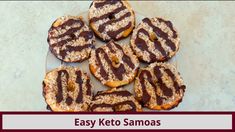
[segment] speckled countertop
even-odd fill
[[[235,110],[235,31],[235,11],[234,13],[235,2],[166,2],[162,1],[158,2],[140,2],[132,1],[131,4],[135,11],[147,16],[159,16],[171,20],[180,33],[181,43],[180,49],[177,55],[178,69],[183,77],[187,87],[186,93],[182,103],[174,110],[178,111],[201,110],[227,110],[225,111]],[[90,2],[73,2],[0,2],[0,14],[1,18],[0,25],[1,29],[0,34],[0,111],[45,111],[45,103],[42,94],[42,80],[45,74],[45,61],[48,48],[46,41],[48,29],[53,21],[58,17],[64,15],[76,15],[87,10],[89,6]]]

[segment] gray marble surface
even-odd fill
[[[177,55],[178,68],[187,86],[185,96],[181,104],[172,111],[187,111],[192,110],[205,111],[214,111],[221,110],[228,111],[235,110],[235,41],[234,43],[235,35],[235,10],[234,12],[235,2],[142,2],[131,1],[131,4],[135,11],[147,16],[159,16],[171,20],[180,33],[181,43],[180,49]],[[48,49],[48,45],[46,44],[47,32],[51,24],[57,17],[65,15],[76,15],[87,10],[89,6],[90,2],[83,2],[0,2],[0,17],[1,15],[0,25],[1,29],[0,34],[0,111],[45,111],[45,103],[42,94],[42,86],[41,84],[45,74],[45,66],[46,56]]]

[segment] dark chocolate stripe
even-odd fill
[[[62,74],[64,74],[66,78],[66,83],[68,83],[67,80],[68,82],[69,75],[67,71],[65,70],[60,70],[59,72],[58,70],[58,75],[56,80],[57,82],[58,91],[56,95],[57,104],[58,103],[60,103],[63,99],[63,89],[62,82],[61,77],[62,79]]]
[[[136,106],[134,102],[130,101],[127,100],[127,101],[120,102],[115,104],[106,104],[104,103],[100,104],[96,104],[92,105],[91,110],[92,111],[93,111],[97,108],[99,107],[104,108],[102,107],[107,108],[113,108],[111,109],[115,112],[118,111],[117,107],[121,105],[126,105],[126,104],[131,106],[132,108],[129,110],[126,111],[137,111],[136,108]]]
[[[79,19],[70,19],[68,20],[62,24],[56,27],[52,26],[52,27],[51,31],[52,29],[61,28],[65,28],[66,26],[70,26],[74,24],[75,23],[80,23],[80,25],[81,25],[85,24]],[[55,22],[56,22],[56,21],[55,20]],[[53,22],[53,24],[54,24],[54,23]]]
[[[159,22],[163,22],[170,28],[173,33],[173,38],[177,38],[177,34],[173,27],[173,23],[172,25],[171,21],[167,21],[160,18],[158,18]]]
[[[90,80],[89,77],[86,81],[87,93],[87,95],[91,96],[91,87]]]
[[[94,7],[95,6],[97,8],[103,7],[105,5],[110,4],[108,5],[113,5],[119,2],[119,0],[107,0],[103,2],[95,3]]]
[[[116,51],[113,49],[113,45],[111,45],[109,42],[108,44],[105,45],[107,46],[112,53],[116,53]],[[113,44],[114,42],[112,41]],[[111,41],[110,41],[111,42]],[[115,45],[115,44],[114,45]]]
[[[126,91],[113,91],[115,92],[107,93],[97,93],[96,97],[95,98],[100,96],[111,95],[120,96],[125,97],[132,96],[132,94],[130,92]]]
[[[104,68],[102,64],[101,59],[99,56],[99,53],[102,53],[100,52],[105,53],[103,49],[99,48],[95,51],[97,62],[98,60],[98,65],[100,68],[100,73],[101,77],[105,79],[106,80],[108,80],[108,75]]]
[[[146,40],[141,39],[139,36],[140,33],[142,33],[149,37],[150,37],[148,32],[142,28],[137,32],[137,38],[136,36],[135,42],[136,46],[143,51],[145,51],[149,53],[150,60],[155,61],[156,61],[156,55],[151,52],[148,50],[148,46],[146,42],[144,41]]]
[[[165,71],[168,75],[169,77],[170,75],[170,79],[171,77],[173,84],[174,82],[174,87],[176,91],[176,93],[180,94],[178,93],[180,93],[180,89],[184,89],[186,87],[184,86],[179,86],[178,82],[177,81],[175,76],[170,69],[165,69]]]
[[[106,26],[120,21],[126,18],[127,17],[131,16],[131,14],[132,13],[128,12],[122,16],[121,17],[117,19],[113,19],[109,21],[108,21],[105,23],[104,23],[98,27],[98,31],[101,32],[103,32],[104,31]]]
[[[163,83],[162,77],[163,75],[160,70],[161,67],[159,66],[155,66],[153,70],[154,70],[154,73],[158,81],[160,88],[165,96],[172,97],[173,96],[173,92],[172,89],[168,88],[164,82]]]
[[[116,38],[118,34],[119,34],[131,27],[132,23],[131,25],[131,22],[129,22],[128,25],[127,25],[124,27],[122,27],[115,31],[108,31],[107,34],[112,38]]]
[[[119,7],[112,11],[102,15],[99,17],[94,17],[90,19],[90,23],[91,23],[101,20],[108,18],[110,15],[114,16],[120,12],[121,11],[126,9],[126,7],[124,6],[120,6],[122,7]]]
[[[118,49],[122,51],[123,55],[122,60],[132,69],[136,68],[135,67],[135,66],[131,60],[131,58],[124,53],[123,48],[119,45],[115,43],[114,44]]]
[[[68,35],[69,36],[74,35],[74,33],[80,30],[81,30],[81,28],[85,25],[83,21],[79,20],[69,19],[68,21],[57,27],[55,27],[49,31],[50,33],[51,30],[57,30],[58,27],[63,26],[70,26],[77,22],[78,23],[80,23],[80,26],[78,27],[68,29],[66,32],[55,37],[50,36],[52,37],[50,39],[58,38],[56,39],[61,38]]]
[[[155,84],[152,79],[152,75],[151,75],[150,71],[146,70],[142,70],[139,76],[140,81],[142,89],[143,94],[142,97],[142,102],[143,104],[147,104],[150,100],[151,96],[148,94],[146,88],[147,90],[144,80],[145,80],[144,75],[148,78],[146,78],[147,80],[152,86],[154,88],[156,99],[157,104],[160,105],[162,104],[164,99],[167,99],[163,97],[162,97],[157,94],[157,88]]]
[[[148,24],[153,30],[156,34],[158,36],[164,39],[165,41],[166,39],[166,45],[169,46],[174,52],[176,49],[176,47],[174,43],[168,38],[168,34],[164,32],[159,28],[153,25],[150,19],[148,18],[144,18],[143,21],[144,22]]]
[[[145,104],[150,101],[151,97],[148,93],[147,90],[147,88],[145,84],[145,77],[146,75],[146,79],[152,86],[153,87],[155,88],[156,87],[154,83],[153,84],[152,76],[150,72],[146,70],[142,70],[139,76],[139,78],[143,94],[142,96],[142,100],[141,100],[143,104]]]
[[[80,33],[79,36],[80,37],[86,38],[85,39],[85,41],[89,41],[88,40],[93,38],[94,35],[92,31],[84,31]]]
[[[74,100],[70,97],[69,96],[70,95],[66,95],[69,97],[67,97],[66,102],[67,105],[71,105],[73,101]]]
[[[100,68],[100,73],[102,77],[106,80],[108,79],[108,75],[104,69],[104,68],[101,61],[99,54],[100,53],[102,53],[104,57],[104,58],[110,67],[115,76],[120,80],[124,79],[123,78],[123,76],[122,76],[125,72],[126,71],[123,64],[120,64],[119,68],[118,66],[117,68],[112,66],[112,62],[109,58],[108,56],[102,48],[98,48],[96,51],[96,56],[98,63],[98,64]]]
[[[110,24],[115,23],[122,20],[127,17],[131,16],[131,13],[129,12],[125,14],[119,18],[115,19],[116,18],[112,19],[112,18],[121,11],[127,9],[123,4],[121,1],[122,6],[117,8],[112,11],[102,15],[99,17],[94,17],[90,19],[90,23],[91,23],[101,20],[109,18],[109,20],[103,24],[101,25],[99,25],[98,30],[100,32],[104,32],[106,25],[112,25]],[[129,22],[127,26],[121,28],[116,31],[108,31],[107,33],[109,36],[110,37],[115,39],[117,35],[129,28],[131,27],[131,22]],[[113,2],[108,1],[110,2],[104,1],[106,2],[98,3],[96,3],[95,6],[96,8],[97,4],[100,6],[97,7],[101,7],[100,5],[103,5],[113,3]]]
[[[84,26],[79,26],[81,27],[72,28],[68,29],[65,33],[59,35],[55,38],[61,38],[68,35],[69,36],[71,36],[73,34],[74,36],[74,33],[80,30],[82,30],[80,29]]]
[[[154,45],[157,50],[160,51],[160,52],[164,58],[166,58],[168,54],[167,52],[166,54],[166,52],[159,41],[155,39],[154,41]]]
[[[80,24],[80,26],[75,28],[71,28],[66,31],[66,32],[55,37],[52,37],[51,35],[50,39],[56,39],[54,38],[58,39],[68,35],[69,37],[70,35],[70,39],[65,40],[59,44],[56,43],[51,46],[55,46],[59,45],[60,46],[64,44],[69,41],[73,40],[75,37],[74,33],[80,30],[81,30],[81,29],[84,25],[84,23],[80,20],[69,19],[68,21],[57,27],[52,28],[51,30],[57,30],[57,28],[63,26],[61,27],[66,26],[70,26],[77,22],[81,23]]]
[[[77,75],[76,82],[77,83],[79,84],[79,92],[77,97],[76,100],[77,103],[82,103],[83,101],[83,94],[82,83],[83,85],[82,75],[81,71],[76,71],[76,77]]]
[[[88,48],[92,46],[92,44],[86,44],[82,46],[78,46],[74,47],[70,45],[66,45],[66,49],[65,50],[61,50],[60,53],[60,54],[64,60],[65,56],[66,58],[67,52],[77,51],[81,51],[86,48]]]
[[[65,56],[66,58],[67,52],[77,51],[81,51],[86,48],[88,48],[92,46],[92,44],[86,44],[82,46],[76,46],[66,45],[69,41],[70,42],[74,40],[79,39],[81,37],[83,37],[87,42],[90,39],[92,39],[94,35],[92,31],[83,31],[78,35],[76,37],[75,33],[80,30],[85,26],[84,22],[80,20],[69,19],[69,20],[64,23],[58,27],[72,26],[70,25],[72,25],[79,22],[80,24],[80,26],[75,28],[71,28],[66,31],[66,32],[55,37],[48,38],[51,39],[55,39],[59,40],[59,38],[61,38],[65,36],[69,36],[70,37],[66,39],[50,45],[50,49],[56,53],[55,49],[53,48],[58,47],[62,50],[60,50],[59,56],[60,55],[64,60]],[[50,30],[56,30],[57,26]],[[65,44],[65,49],[63,50],[61,49]]]
[[[112,41],[108,44],[107,45],[107,46],[110,50],[112,53],[116,53],[114,49],[113,51],[112,45],[113,46],[112,44],[114,44],[114,45],[117,49],[121,50],[122,54],[123,52],[123,57],[122,58],[123,62],[124,62],[132,69],[136,68],[135,67],[135,66],[131,60],[131,58],[125,54],[122,47],[118,44],[117,44],[113,41]]]
[[[80,39],[78,38],[82,37],[86,40],[84,41],[87,41],[92,38],[94,34],[93,33],[92,31],[85,31],[81,32],[78,36],[76,36],[73,34],[68,35],[70,36],[70,37],[64,40],[62,40],[59,42],[55,43],[51,45],[52,48],[57,47],[61,47],[69,42],[73,40]]]

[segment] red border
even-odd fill
[[[184,132],[188,131],[197,132],[204,132],[202,131],[211,132],[230,132],[235,131],[235,112],[228,111],[220,112],[214,112],[210,111],[202,112],[196,112],[192,111],[184,112],[171,112],[173,111],[167,112],[114,112],[110,113],[104,112],[74,112],[76,113],[68,112],[38,112],[40,111],[34,112],[16,112],[10,111],[12,112],[0,112],[1,117],[0,122],[1,120],[0,127],[0,132],[4,131],[8,132],[12,132],[19,131],[19,132],[32,131],[38,132],[45,131],[59,132],[76,131],[88,131],[86,132],[93,131],[148,131],[167,132]],[[161,129],[151,130],[124,130],[126,129],[118,130],[110,130],[112,129],[106,130],[97,130],[93,129],[89,130],[69,130],[65,129],[61,130],[23,130],[2,130],[2,125],[3,127],[2,116],[4,114],[30,114],[46,114],[50,115],[63,114],[61,115],[68,114],[92,114],[90,115],[97,114],[150,114],[161,115],[170,114],[168,115],[175,114],[181,114],[186,115],[191,114],[195,115],[200,114],[215,115],[213,114],[220,115],[232,115],[232,130],[222,130],[224,129],[218,130],[212,130],[214,129],[206,130],[200,129],[194,130],[190,129],[186,129],[180,130],[182,129],[172,130],[165,130]]]

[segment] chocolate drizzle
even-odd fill
[[[120,111],[119,108],[120,107],[123,105],[127,105],[131,106],[131,109],[127,110],[124,111],[137,111],[136,109],[136,105],[133,101],[129,100],[125,100],[127,101],[124,101],[112,104],[103,103],[99,104],[93,104],[91,108],[91,111],[93,111],[97,108],[101,107],[102,108],[111,108],[114,112],[116,111]],[[98,92],[96,96],[95,95],[95,99],[99,99],[103,96],[109,95],[116,96],[128,97],[133,95],[129,92],[127,91],[114,91],[109,93],[108,91],[107,93],[103,92]]]
[[[115,50],[112,48],[115,47],[123,53],[123,55],[122,59],[124,63],[119,63],[121,64],[117,67],[114,67],[112,64],[112,60],[110,59],[108,55],[104,50],[105,49],[99,48],[95,51],[96,55],[96,58],[98,63],[98,67],[100,67],[100,73],[101,77],[105,79],[106,80],[108,80],[108,72],[106,72],[102,62],[101,63],[101,58],[100,54],[102,54],[104,58],[103,58],[107,63],[115,76],[116,77],[118,78],[116,79],[122,80],[123,78],[123,74],[127,73],[126,72],[126,68],[125,70],[124,64],[125,63],[132,69],[136,68],[135,67],[135,66],[131,60],[130,57],[125,54],[121,46],[112,41],[110,41],[106,46],[108,47],[111,52],[115,53]]]
[[[177,34],[174,28],[173,27],[172,23],[170,22],[172,21],[168,21],[161,19],[163,18],[158,18],[159,22],[163,22],[164,23],[170,28],[173,33],[173,38],[177,38],[178,35]]]
[[[77,83],[79,84],[79,92],[77,97],[76,100],[77,103],[82,103],[83,99],[83,95],[82,84],[83,84],[82,75],[81,71],[76,71],[76,77],[77,75],[76,82]]]
[[[125,14],[124,15],[117,19],[111,19],[111,20],[106,22],[99,26],[98,30],[99,32],[103,32],[104,31],[106,26],[120,21],[127,17],[131,16],[131,13],[129,12]],[[114,16],[113,13],[112,16]]]
[[[73,101],[73,99],[72,98],[68,96],[66,100],[66,104],[69,105],[71,105]]]
[[[145,104],[150,101],[151,96],[148,94],[146,85],[145,84],[145,77],[143,76],[146,76],[146,79],[152,86],[153,87],[155,88],[156,87],[154,83],[153,84],[152,76],[150,72],[146,70],[142,70],[139,76],[140,83],[142,88],[143,94],[142,99],[142,103]]]
[[[165,32],[157,26],[155,26],[149,18],[145,18],[142,20],[142,24],[145,24],[153,30],[151,31],[149,31],[149,29],[145,27],[137,29],[136,32],[136,38],[135,38],[133,43],[137,46],[136,47],[142,51],[147,52],[149,55],[149,59],[141,58],[142,60],[149,63],[150,62],[163,61],[167,60],[173,56],[170,56],[170,51],[165,50],[164,47],[166,46],[170,48],[172,52],[176,52],[177,50],[176,43],[175,43],[169,38],[172,37],[176,39],[178,37],[177,33],[173,27],[172,23],[169,21],[164,20],[160,18],[156,18],[159,22],[160,23],[165,23],[166,26],[169,27],[173,34],[174,35],[170,36]],[[160,52],[160,56],[155,55],[155,51],[152,51],[152,49],[150,49],[150,43],[148,42],[153,42],[154,50],[156,50]],[[141,36],[142,35],[146,36],[148,40],[143,39]],[[134,48],[133,45],[132,48]]]
[[[156,65],[158,66],[153,67],[153,72],[157,80],[157,83],[154,82],[152,78],[153,78],[151,72],[148,70],[142,70],[139,75],[139,79],[143,94],[142,97],[142,102],[143,104],[147,104],[150,100],[151,99],[151,95],[147,92],[147,89],[150,87],[147,87],[145,81],[146,81],[151,84],[151,86],[155,89],[156,99],[157,104],[160,105],[163,103],[163,100],[168,100],[166,99],[173,96],[173,91],[172,89],[167,87],[165,83],[163,81],[162,76],[163,78],[163,73],[161,72],[165,72],[171,79],[175,89],[175,93],[180,94],[180,89],[185,89],[185,87],[184,85],[180,86],[179,85],[174,74],[170,69],[166,69],[165,67]],[[161,96],[158,94],[157,93],[157,88],[160,88],[163,96]],[[163,71],[160,70],[162,67]]]
[[[130,28],[132,24],[131,23],[130,21],[128,24],[129,25],[127,25],[124,27],[122,27],[115,31],[108,31],[107,34],[112,38],[116,39],[117,35]]]
[[[107,1],[96,3],[95,2],[95,7],[98,8],[103,7],[105,5],[110,4],[108,5],[113,5],[121,1],[119,0],[105,0]]]
[[[50,36],[48,36],[48,41],[50,45],[50,49],[52,52],[53,53],[57,55],[58,53],[55,48],[56,47],[60,48],[59,53],[59,55],[62,57],[59,59],[65,59],[66,56],[71,52],[76,51],[74,52],[79,52],[83,50],[84,49],[92,47],[93,43],[92,45],[93,42],[77,46],[68,45],[67,43],[72,42],[70,41],[75,41],[81,37],[85,39],[85,41],[87,41],[93,38],[94,35],[92,31],[83,31],[79,33],[81,34],[74,34],[77,32],[82,29],[85,25],[83,21],[79,19],[79,20],[74,19],[70,19],[68,20],[62,24],[56,27],[52,26],[50,30],[49,31]],[[71,27],[70,29],[69,29],[64,33],[57,36],[54,36],[53,34],[53,30],[59,30],[64,29],[68,26]],[[59,42],[54,43],[51,43],[52,38],[53,39],[55,39]],[[79,24],[81,26],[77,27],[72,27],[71,26],[75,24]],[[60,40],[62,38],[66,36],[68,36],[68,38]],[[65,46],[65,49],[62,49],[63,46]]]
[[[136,68],[135,67],[135,66],[131,60],[131,58],[125,54],[122,47],[114,42],[115,41],[112,41],[110,42],[114,44],[113,47],[115,47],[121,51],[123,55],[122,60],[132,69]],[[115,52],[112,48],[112,45],[111,44],[107,44],[107,46],[110,50],[111,52],[115,53]]]
[[[69,75],[67,71],[65,70],[62,70],[58,71],[57,81],[56,79],[57,83],[58,91],[56,95],[56,97],[57,103],[58,103],[62,102],[63,98],[63,90],[62,79],[61,81],[62,77],[63,74],[66,78],[66,85],[65,83],[66,87],[68,85],[68,81]]]
[[[99,96],[111,95],[118,96],[127,97],[132,95],[130,92],[126,91],[113,91],[115,92],[108,93],[104,93],[100,92],[102,93],[97,93],[96,97]]]
[[[60,54],[64,60],[65,56],[66,58],[67,52],[77,51],[81,51],[86,48],[88,48],[92,46],[92,44],[88,44],[81,46],[77,46],[75,47],[70,45],[66,45],[66,49],[65,50],[61,50],[60,53]]]
[[[160,89],[162,90],[163,94],[164,95],[168,97],[172,97],[173,96],[173,92],[172,89],[168,88],[164,82],[163,82],[162,78],[163,74],[161,73],[160,68],[159,66],[155,66],[154,69],[153,67],[154,73],[156,77],[159,84]]]
[[[136,36],[135,42],[136,46],[143,51],[145,51],[149,53],[150,60],[155,61],[156,61],[156,55],[154,54],[150,51],[149,52],[148,45],[146,42],[146,41],[139,37],[140,35],[140,33],[142,33],[149,37],[151,36],[149,34],[145,29],[141,28],[137,33],[137,38]]]
[[[91,88],[90,79],[88,78],[86,82],[87,91],[87,95],[91,96]]]
[[[149,18],[145,18],[142,20],[145,24],[146,22],[153,30],[158,37],[160,37],[166,41],[167,42],[165,42],[167,46],[168,46],[173,50],[171,51],[176,51],[176,47],[174,43],[170,40],[168,34],[164,32],[158,27],[154,26]]]
[[[176,93],[178,93],[179,95],[180,89],[186,90],[185,89],[185,85],[179,86],[178,81],[177,83],[176,78],[174,74],[168,69],[165,70],[165,71],[172,80],[174,83],[174,87],[176,91]]]
[[[100,20],[102,20],[108,18],[110,17],[108,16],[112,16],[110,15],[114,16],[120,12],[121,11],[126,9],[126,7],[122,6],[120,7],[119,7],[115,9],[111,12],[109,12],[100,16],[101,17],[94,17],[89,20],[90,23],[96,22]]]
[[[92,111],[93,111],[97,108],[101,107],[102,108],[110,108],[114,111],[113,112],[121,111],[117,109],[119,108],[118,107],[123,105],[127,105],[131,106],[131,109],[127,110],[125,110],[126,112],[129,111],[133,112],[137,111],[135,103],[131,101],[125,101],[123,102],[122,102],[114,104],[103,104],[105,103],[100,104],[96,104],[92,105],[91,110]]]
[[[71,26],[75,23],[79,23],[81,26],[81,28],[84,24],[81,20],[71,19],[68,20],[62,24],[61,25],[54,27],[56,26],[52,26],[52,29],[56,29],[60,28],[65,29],[66,26]],[[53,23],[54,24],[56,21]]]
[[[146,87],[145,82],[146,79],[151,85],[154,88],[156,99],[157,104],[162,104],[163,101],[161,100],[165,99],[165,98],[158,95],[156,91],[157,91],[157,88],[153,80],[152,81],[152,76],[150,72],[147,70],[142,70],[139,76],[140,82],[142,89],[143,92],[142,101],[143,104],[147,104],[150,101],[151,97],[147,91],[147,89],[148,89],[150,88]]]
[[[114,31],[106,31],[106,29],[107,25],[111,25],[120,21],[121,21],[126,18],[131,16],[131,12],[127,12],[127,13],[123,15],[118,18],[116,16],[118,13],[128,8],[123,4],[123,2],[119,0],[107,0],[109,1],[100,2],[96,2],[94,5],[95,8],[99,8],[104,6],[105,5],[113,5],[119,3],[122,5],[119,8],[117,5],[117,8],[98,17],[96,17],[90,18],[89,22],[92,23],[96,22],[100,20],[108,19],[108,21],[103,23],[104,24],[99,25],[97,30],[101,33],[102,33],[106,32],[108,36],[112,39],[116,40],[118,35],[124,31],[128,29],[132,26],[132,23],[130,22],[125,26],[119,28],[118,30]]]
[[[43,82],[43,95],[48,105],[47,108],[48,110],[57,111],[73,111],[88,110],[88,107],[84,107],[85,104],[85,106],[89,105],[90,102],[92,97],[93,97],[91,89],[92,87],[89,76],[85,73],[82,72],[79,68],[71,67],[66,67],[62,66],[51,71],[50,74],[47,74]],[[83,100],[86,99],[85,101]]]
[[[105,55],[106,54],[107,55],[103,49],[102,48],[98,48],[95,52],[98,63],[98,65],[100,68],[100,73],[101,77],[105,79],[106,80],[108,80],[108,72],[107,74],[102,64],[101,59],[99,55],[101,53],[103,53]]]

